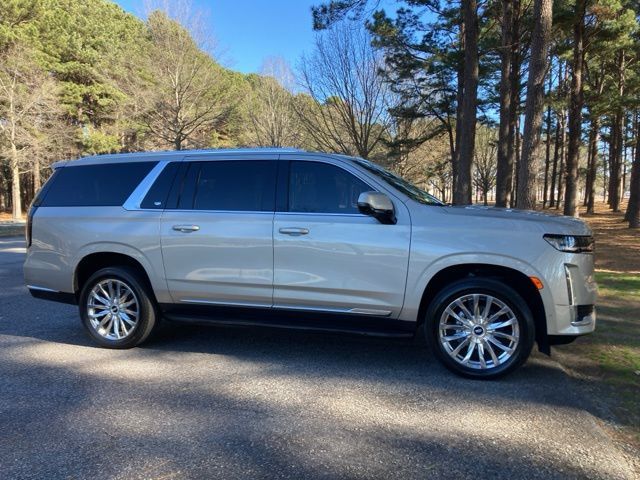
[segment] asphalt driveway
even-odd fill
[[[536,353],[522,369],[502,381],[482,382],[459,379],[443,369],[423,346],[407,341],[246,329],[163,326],[157,337],[143,347],[121,352],[95,348],[83,332],[75,307],[31,299],[22,281],[24,243],[19,239],[0,239],[0,477],[5,478],[342,478],[591,478],[634,479],[633,454],[616,443],[594,403],[556,361]]]

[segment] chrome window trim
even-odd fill
[[[141,204],[147,194],[152,186],[164,169],[172,160],[163,160],[158,162],[138,185],[127,199],[122,206],[125,210],[132,211],[144,210],[147,211],[160,211],[164,210],[164,207],[159,209],[142,209]]]
[[[234,214],[260,214],[273,216],[275,212],[270,210],[268,211],[256,211],[234,210],[211,210],[189,209],[175,209],[167,208],[162,211],[169,212],[194,213],[194,212],[203,213],[211,213]]]
[[[368,218],[372,218],[368,215],[357,213],[340,213],[318,212],[301,212],[277,211],[276,214],[279,215],[304,216],[325,216],[332,217],[330,216],[341,217],[348,217],[361,218],[363,217]]]

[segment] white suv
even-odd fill
[[[372,163],[363,159],[286,149],[255,149],[145,153],[98,156],[57,164],[53,175],[38,195],[30,211],[27,231],[28,253],[24,268],[26,283],[34,297],[78,303],[83,324],[96,342],[110,348],[131,348],[147,339],[160,317],[176,321],[271,326],[397,336],[423,334],[439,359],[451,370],[468,377],[491,378],[510,372],[526,360],[535,340],[547,355],[552,344],[565,343],[594,330],[597,288],[594,279],[593,241],[590,229],[580,220],[531,212],[471,206],[449,207],[415,186]]]

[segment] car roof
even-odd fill
[[[216,157],[230,155],[235,157],[235,155],[246,155],[250,158],[255,159],[255,156],[260,154],[271,155],[286,154],[291,153],[302,154],[301,157],[314,155],[335,156],[338,155],[318,152],[311,152],[295,148],[268,148],[251,148],[217,149],[189,150],[166,151],[137,152],[113,154],[105,154],[89,156],[74,160],[63,161],[54,163],[51,167],[56,168],[64,166],[73,166],[114,163],[140,162],[149,161],[169,160],[173,158],[182,158],[208,156]],[[341,155],[342,158],[348,158]],[[242,160],[241,156],[238,160]]]

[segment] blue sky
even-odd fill
[[[314,36],[312,25],[311,6],[319,4],[322,0],[193,0],[193,8],[205,10],[211,30],[218,42],[222,55],[222,61],[226,66],[245,73],[258,72],[265,58],[272,56],[281,56],[294,68],[302,53],[311,49]],[[124,9],[139,16],[144,13],[144,0],[114,0]]]

